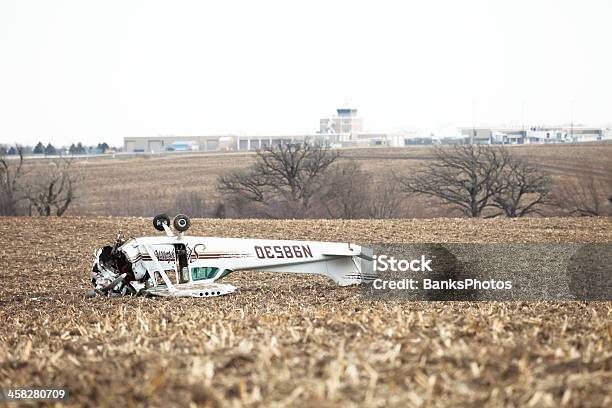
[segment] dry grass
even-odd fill
[[[114,406],[222,405],[309,406],[357,405],[376,406],[610,406],[612,402],[612,310],[610,302],[525,303],[521,302],[401,302],[388,303],[363,299],[357,288],[339,288],[318,277],[243,273],[229,276],[240,289],[231,296],[207,299],[83,298],[93,249],[113,239],[120,227],[128,236],[152,233],[148,219],[78,217],[58,219],[7,218],[0,225],[0,386],[65,386],[71,390],[71,405]],[[611,242],[612,220],[601,219],[451,220],[357,222],[329,221],[231,221],[195,220],[191,234],[348,240],[355,242]]]
[[[232,169],[243,168],[251,164],[255,154],[251,153],[181,154],[149,157],[92,159],[80,161],[78,165],[83,175],[78,198],[68,212],[73,215],[150,215],[173,208],[178,193],[198,192],[213,200],[216,196],[216,177]],[[599,144],[514,146],[509,148],[513,154],[526,157],[552,174],[555,183],[562,184],[574,177],[594,177],[612,182],[612,143]],[[373,182],[392,172],[399,174],[407,172],[432,158],[431,149],[426,147],[411,147],[400,149],[374,148],[368,149],[342,150],[342,156],[346,159],[356,159],[371,176]],[[438,206],[434,200],[421,198],[411,198],[411,217],[436,217],[449,215],[448,208]],[[39,161],[36,165],[45,165]]]

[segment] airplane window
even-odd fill
[[[210,279],[216,276],[216,275],[219,270],[219,268],[213,267],[195,267],[193,268],[192,269],[192,280],[196,281],[197,280]]]
[[[181,283],[185,283],[189,281],[189,274],[188,269],[187,267],[183,267],[181,270],[181,274],[180,279]]]

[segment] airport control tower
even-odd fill
[[[363,132],[363,123],[362,118],[358,116],[357,109],[349,108],[337,108],[337,114],[331,117],[320,119],[320,129],[319,133],[324,134],[341,134],[345,136],[341,139],[351,139],[351,136]]]

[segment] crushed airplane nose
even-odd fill
[[[233,292],[237,289],[232,285],[213,282],[204,282],[200,283],[175,285],[156,284],[151,280],[148,272],[142,275],[141,279],[137,279],[131,269],[131,263],[124,263],[121,255],[114,247],[109,256],[105,256],[108,252],[104,248],[98,251],[92,268],[91,279],[93,289],[85,293],[85,297],[106,296],[145,295],[167,297],[212,297],[225,295]],[[126,269],[130,271],[123,273],[119,272]]]
[[[373,281],[376,277],[371,264],[371,250],[354,244],[326,242],[201,237],[183,236],[191,224],[186,215],[176,215],[173,226],[180,233],[176,236],[170,228],[170,218],[163,214],[154,217],[153,224],[158,231],[165,231],[165,236],[133,238],[126,240],[120,232],[113,245],[106,246],[96,252],[91,272],[92,290],[85,294],[90,297],[98,295],[105,296],[140,295],[172,297],[204,297],[221,296],[236,291],[233,285],[216,282],[234,271],[245,270],[290,273],[318,274],[328,277],[340,286],[356,285]]]
[[[138,290],[133,285],[139,286],[136,280],[133,272],[131,263],[126,259],[125,255],[121,250],[121,246],[126,242],[120,231],[113,246],[106,246],[97,251],[92,268],[91,275],[91,283],[94,289],[86,293],[86,296],[91,297],[97,295],[116,296],[132,294],[138,294]]]
[[[200,282],[190,282],[185,277],[189,271],[187,267],[181,264],[180,258],[186,258],[185,244],[176,245],[175,253],[159,251],[146,252],[149,248],[145,247],[145,253],[134,253],[129,249],[140,248],[135,239],[126,241],[120,231],[114,244],[103,247],[96,252],[91,272],[91,282],[93,289],[85,293],[85,297],[108,296],[142,295],[168,297],[212,297],[225,295],[233,292],[237,289],[233,285],[214,282],[210,279],[205,279]],[[159,229],[159,220],[157,216],[153,224]],[[181,266],[181,279],[176,271]],[[173,283],[170,277],[177,278]],[[181,220],[185,220],[186,216],[181,216]],[[185,221],[180,226],[184,229]],[[168,226],[169,218],[164,225]],[[171,233],[167,235],[176,238]]]

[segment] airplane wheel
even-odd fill
[[[185,215],[181,214],[178,214],[174,219],[173,224],[175,229],[180,232],[184,232],[184,231],[188,230],[191,224],[189,217]]]
[[[164,224],[170,227],[170,218],[165,214],[160,214],[156,216],[155,216],[153,220],[153,225],[156,230],[160,231],[164,231],[163,223]]]

